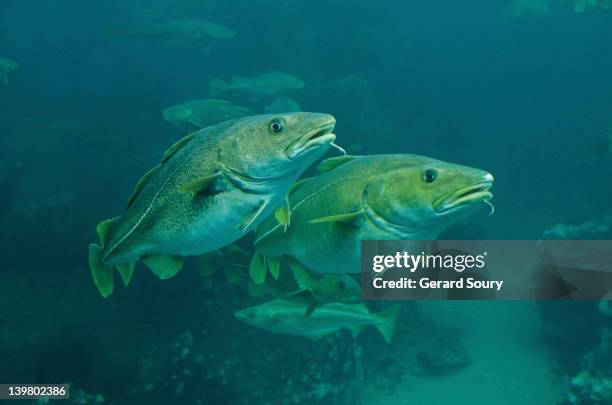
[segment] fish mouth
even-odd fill
[[[433,208],[436,213],[441,214],[464,207],[474,205],[483,201],[490,201],[494,195],[489,191],[493,184],[493,181],[485,181],[448,193],[437,199],[433,204]]]
[[[293,142],[287,147],[286,152],[289,159],[293,159],[298,156],[310,150],[326,144],[330,144],[336,139],[336,135],[332,132],[335,126],[335,121],[321,126],[307,133]]]

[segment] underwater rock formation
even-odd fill
[[[423,375],[432,377],[446,375],[463,369],[471,364],[471,357],[461,338],[454,335],[457,333],[451,333],[446,336],[441,336],[424,349],[418,353],[417,360]]]
[[[607,328],[602,330],[600,343],[598,347],[584,356],[582,363],[582,370],[575,376],[571,380],[569,391],[563,404],[566,405],[602,405],[612,403],[612,328]]]

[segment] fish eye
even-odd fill
[[[346,285],[344,281],[339,281],[338,283],[338,287],[341,289],[345,289],[346,287]]]
[[[427,183],[431,183],[435,181],[437,177],[437,171],[433,169],[428,169],[423,172],[422,177],[423,181]]]
[[[284,123],[282,119],[278,118],[276,118],[272,120],[269,125],[271,131],[275,133],[279,133],[283,131],[284,127]]]

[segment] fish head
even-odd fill
[[[173,106],[163,110],[163,116],[166,121],[172,123],[181,123],[185,122],[189,119],[192,114],[191,110],[182,106]]]
[[[297,112],[293,113],[251,116],[236,120],[229,130],[231,135],[222,147],[221,153],[224,163],[252,179],[268,180],[286,178],[292,181],[328,150],[335,137],[332,131],[335,126],[335,118],[329,114]]]
[[[235,38],[236,34],[233,30],[210,22],[206,22],[204,26],[205,33],[208,37],[220,40],[227,40]]]
[[[364,192],[364,205],[367,211],[383,223],[396,228],[399,232],[416,239],[433,239],[446,228],[473,212],[485,202],[489,204],[493,196],[490,190],[493,184],[493,176],[488,172],[474,168],[450,163],[415,155],[407,155],[406,163],[383,174],[381,180],[367,186]]]
[[[264,329],[273,330],[274,325],[278,324],[279,318],[277,313],[271,310],[264,305],[260,305],[251,307],[240,310],[234,313],[234,316],[239,320],[249,325],[262,328]]]
[[[360,302],[361,293],[361,289],[358,283],[351,277],[345,274],[327,274],[321,278],[312,291],[312,293],[316,298],[324,303],[326,302],[355,303]]]

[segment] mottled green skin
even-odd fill
[[[335,120],[327,114],[296,113],[281,115],[253,116],[227,122],[198,131],[194,137],[159,167],[129,207],[110,227],[107,238],[103,241],[102,262],[105,267],[121,263],[131,263],[148,254],[160,254],[184,256],[201,254],[232,243],[254,228],[282,202],[290,186],[301,173],[328,149],[330,140],[302,151],[291,159],[287,155],[286,150],[293,150],[296,141],[324,126],[333,126]],[[190,182],[209,176],[216,172],[222,174],[215,182],[213,192],[195,193],[182,191],[181,187]],[[270,129],[270,120],[282,118],[285,124],[283,133],[273,133]],[[241,224],[258,210],[263,203],[265,207],[248,228],[241,228]],[[243,178],[237,177],[234,172],[239,172]]]
[[[291,210],[290,225],[286,231],[272,218],[265,220],[257,230],[256,239],[256,251],[262,255],[275,257],[288,256],[295,258],[311,270],[318,273],[358,273],[359,269],[360,240],[432,240],[447,227],[474,210],[475,204],[459,207],[446,213],[436,213],[432,206],[433,202],[448,193],[493,178],[489,174],[480,170],[448,163],[425,157],[413,155],[376,155],[357,158],[306,182],[289,196]],[[323,217],[345,214],[359,211],[367,212],[354,223],[347,224],[334,222],[313,224],[308,221]],[[422,181],[422,171],[433,167],[439,173],[436,182],[429,184]]]

